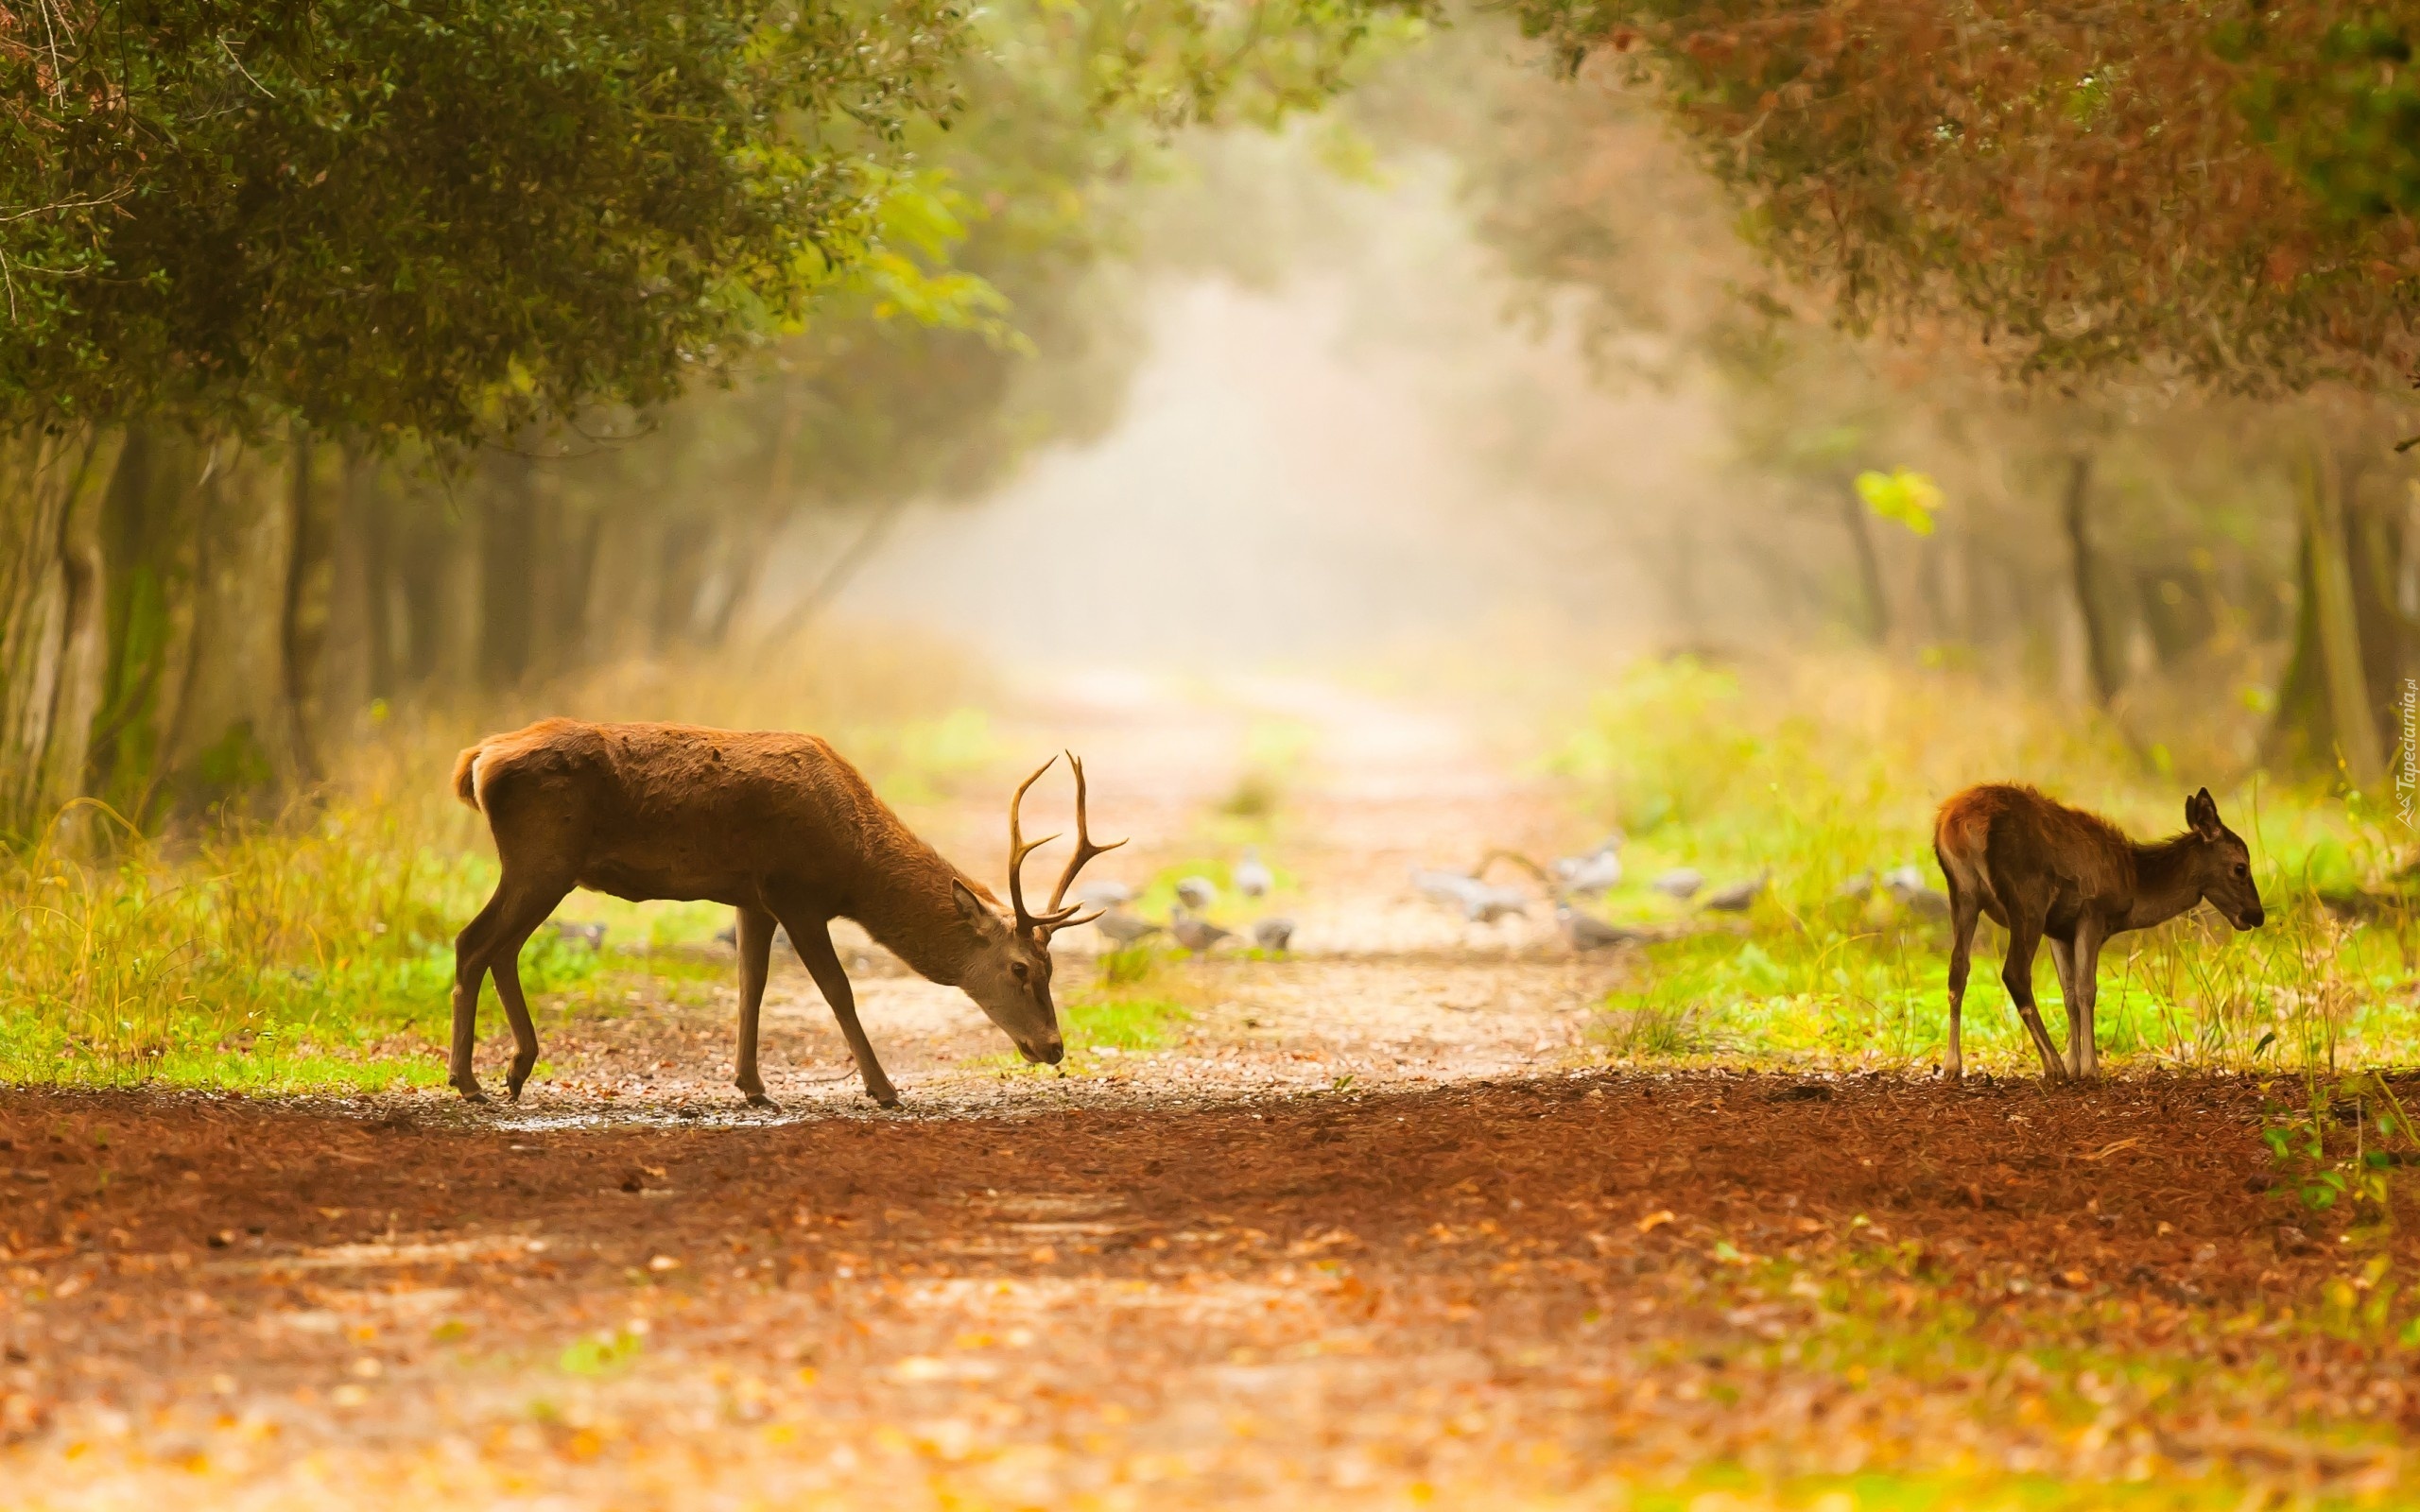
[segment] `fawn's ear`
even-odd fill
[[[2224,833],[2215,800],[2204,786],[2187,800],[2186,811],[2187,824],[2196,835],[2206,840],[2216,840]]]

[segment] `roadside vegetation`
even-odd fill
[[[1547,758],[1591,819],[1627,832],[1625,881],[1602,904],[1610,917],[1660,929],[1636,988],[1615,994],[1599,1019],[1599,1040],[1616,1058],[1724,1058],[1904,1071],[1932,1066],[1945,1036],[1946,915],[1888,885],[1904,868],[1934,894],[1944,885],[1930,850],[1932,813],[1945,796],[1973,782],[2019,779],[2111,816],[2146,840],[2181,830],[2184,798],[2207,779],[2167,754],[2134,751],[2111,726],[1961,672],[1893,669],[1856,657],[1725,667],[1686,657],[1638,663],[1601,693]],[[2213,786],[2227,822],[2250,843],[2270,923],[2243,936],[2204,912],[2115,940],[2103,962],[2099,1024],[2104,1054],[2139,1067],[2335,1072],[2412,1060],[2420,1044],[2410,1005],[2420,987],[2407,849],[2395,816],[2359,793],[2249,773]],[[1997,975],[2001,936],[1988,925],[1979,936],[1966,1022],[1990,1071],[2027,1074],[2032,1058]],[[1681,866],[1700,868],[1712,885],[1765,874],[1770,884],[1744,916],[1713,915],[1655,890],[1654,879]],[[2059,994],[2047,955],[2036,966],[2046,1003]]]

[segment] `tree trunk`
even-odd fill
[[[895,494],[879,507],[861,530],[808,588],[757,640],[760,644],[776,645],[796,636],[842,593],[873,556],[907,507],[906,495]],[[1691,554],[1685,541],[1675,557],[1675,571],[1668,576],[1674,596],[1675,618],[1694,644],[1700,636]]]
[[[2305,763],[2329,751],[2357,786],[2372,787],[2385,778],[2386,759],[2377,713],[2379,690],[2373,688],[2365,662],[2359,584],[2350,559],[2344,516],[2343,473],[2333,454],[2315,442],[2306,453],[2297,471],[2300,601],[2296,617],[2295,642],[2263,753],[2268,759]]]
[[[508,688],[519,684],[532,669],[537,611],[538,524],[530,459],[517,452],[507,452],[491,465],[481,494],[484,506],[478,546],[482,601],[479,667],[482,682],[490,688]]]
[[[350,736],[354,717],[375,698],[373,663],[385,648],[376,644],[385,566],[383,553],[372,540],[371,466],[354,444],[331,442],[321,449],[325,455],[319,477],[328,499],[326,524],[329,533],[325,625],[322,643],[311,679],[310,696],[317,716],[314,728],[322,753],[330,742]]]
[[[354,458],[352,465],[350,494],[353,517],[360,532],[361,559],[360,587],[366,690],[372,702],[391,700],[398,692],[401,667],[396,642],[402,579],[395,555],[398,543],[394,524],[394,502],[381,471],[367,458]]]
[[[87,751],[106,650],[106,583],[99,519],[102,502],[123,450],[123,432],[83,427],[61,434],[24,433],[0,440],[0,835],[28,838],[43,831],[60,808],[82,792]]]
[[[1841,494],[1843,525],[1848,536],[1859,581],[1866,638],[1876,646],[1886,644],[1890,634],[1890,617],[1886,589],[1876,548],[1873,540],[1869,513],[1852,487],[1844,487]]]
[[[147,422],[134,427],[104,510],[109,609],[104,698],[95,728],[89,764],[89,789],[137,825],[148,825],[150,803],[170,760],[174,724],[200,649],[195,638],[201,586],[212,567],[212,515],[221,452],[178,427]]]
[[[325,774],[320,757],[320,681],[331,611],[337,483],[321,475],[332,449],[319,447],[304,427],[296,424],[289,443],[288,557],[281,608],[280,653],[285,713],[296,765],[302,777],[316,782]]]
[[[282,611],[292,562],[292,456],[288,448],[248,450],[224,441],[215,451],[218,461],[200,484],[191,622],[184,663],[146,812],[258,809],[301,773],[286,730],[285,679],[279,674],[284,630]]]
[[[2079,454],[2072,457],[2063,503],[2063,519],[2070,555],[2073,591],[2083,628],[2084,656],[2091,693],[2097,704],[2106,708],[2113,702],[2118,690],[2114,644],[2097,588],[2099,574],[2087,529],[2087,509],[2092,461],[2088,454]]]
[[[652,564],[656,582],[651,651],[657,654],[693,643],[697,627],[699,604],[706,575],[708,544],[712,535],[705,521],[692,516],[680,516],[662,523],[659,550]]]

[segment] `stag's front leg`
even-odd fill
[[[868,1095],[884,1108],[897,1108],[899,1100],[856,1017],[852,988],[831,943],[826,920],[785,918],[783,921],[797,951],[827,1002],[859,1068]]]
[[[773,1107],[765,1093],[757,1067],[761,1003],[769,976],[770,952],[776,922],[772,916],[759,909],[738,909],[735,934],[742,973],[735,1083],[751,1106]]]

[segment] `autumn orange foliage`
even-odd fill
[[[2411,215],[2412,94],[2401,11],[2328,3],[2289,8],[2042,4],[2014,0],[1528,0],[1523,20],[1574,65],[1599,51],[1624,56],[1723,179],[1752,200],[1751,227],[1782,266],[1829,290],[1853,327],[1958,315],[2028,377],[2143,367],[2247,392],[2294,389],[2334,378],[2377,386],[2412,372],[2420,349],[2410,316],[2420,283],[2420,238]]]

